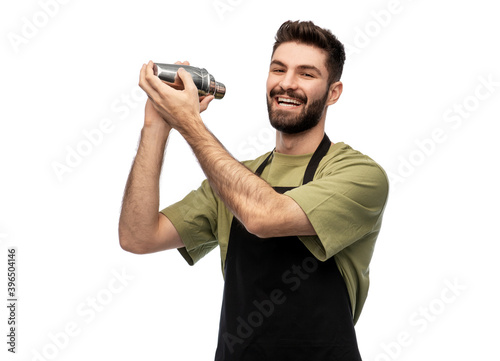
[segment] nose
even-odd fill
[[[291,72],[287,72],[282,78],[280,83],[279,84],[282,89],[286,91],[289,90],[296,90],[298,86],[297,83],[295,75]]]

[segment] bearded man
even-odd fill
[[[380,229],[388,192],[387,175],[376,162],[342,142],[332,142],[325,133],[326,109],[338,101],[343,89],[341,77],[345,56],[343,44],[330,32],[310,22],[287,21],[277,30],[269,70],[266,96],[270,122],[276,130],[276,148],[252,161],[239,162],[232,157],[203,123],[200,113],[206,109],[214,96],[200,97],[188,72],[181,68],[177,74],[184,85],[184,90],[172,89],[155,76],[152,61],[142,66],[139,85],[148,95],[140,143],[126,187],[119,226],[120,245],[127,251],[140,254],[177,249],[191,266],[219,245],[225,284],[215,360],[361,360],[354,328],[366,300],[369,283],[369,266]],[[207,178],[198,189],[188,194],[183,200],[159,211],[159,180],[166,143],[171,129],[177,130],[191,147]]]

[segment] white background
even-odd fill
[[[498,124],[500,113],[500,61],[498,12],[492,0],[262,1],[239,0],[143,1],[24,1],[1,4],[0,211],[0,284],[3,305],[6,300],[7,247],[18,247],[18,354],[7,353],[7,308],[1,306],[1,360],[212,360],[216,344],[222,284],[218,249],[191,268],[175,251],[142,256],[126,253],[118,245],[117,226],[123,189],[137,147],[145,101],[137,86],[140,65],[149,60],[168,63],[183,59],[208,70],[228,88],[225,99],[213,102],[203,116],[207,125],[239,160],[273,149],[263,91],[275,32],[283,20],[311,20],[335,33],[348,48],[342,99],[328,111],[327,132],[334,142],[343,141],[374,158],[391,176],[391,193],[371,269],[372,284],[366,306],[356,327],[363,360],[487,360],[498,359],[498,278],[496,272],[499,210],[498,173]],[[198,186],[204,177],[185,142],[175,133],[169,143],[162,178],[161,206],[167,206]],[[94,134],[95,145],[90,143],[85,134]],[[108,133],[96,133],[104,122]]]

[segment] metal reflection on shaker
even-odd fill
[[[190,73],[197,88],[200,96],[210,95],[214,95],[215,99],[221,99],[225,96],[226,89],[225,85],[219,82],[215,81],[214,77],[205,69],[191,66],[172,64],[154,63],[154,73],[163,81],[168,83],[174,87],[174,88],[180,86],[179,80],[175,79],[178,69],[182,67],[183,68]]]

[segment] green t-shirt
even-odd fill
[[[371,159],[342,142],[332,145],[320,163],[312,181],[302,186],[303,175],[313,153],[298,156],[275,153],[261,175],[271,186],[297,187],[284,193],[294,199],[305,212],[318,236],[304,236],[298,237],[316,258],[321,261],[334,257],[346,284],[351,301],[354,323],[358,319],[367,296],[369,285],[369,265],[380,229],[382,217],[388,194],[388,179],[383,169]],[[223,270],[228,246],[229,233],[233,216],[224,204],[214,193],[206,179],[198,189],[191,192],[182,200],[162,210],[163,214],[169,218],[179,233],[186,247],[178,249],[190,265],[194,264],[214,248],[220,246],[221,264]],[[242,163],[254,172],[269,153],[251,161]]]

